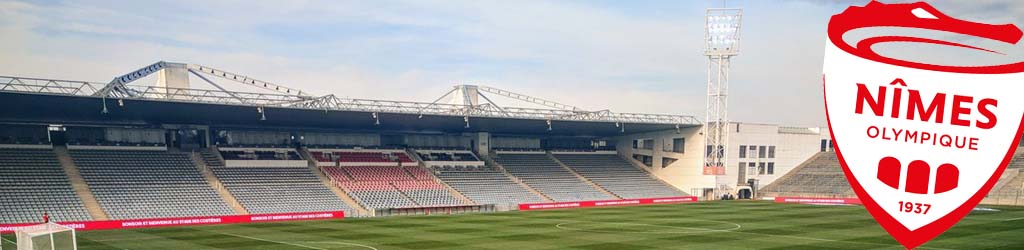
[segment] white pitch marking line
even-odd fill
[[[902,245],[892,245],[881,243],[859,242],[841,240],[831,239],[827,239],[808,237],[799,236],[783,235],[779,235],[760,233],[747,232],[735,231],[730,231],[733,233],[740,233],[761,235],[779,237],[799,239],[812,240],[832,242],[840,242],[856,244],[865,244],[883,246],[887,246],[902,247]],[[918,247],[915,249],[929,249],[950,250],[945,248],[925,247]]]
[[[340,241],[302,241],[305,242],[311,243],[326,244],[332,244],[347,245],[361,247],[374,250],[378,250],[377,248],[370,246],[360,244],[344,242]]]
[[[237,237],[255,240],[274,243],[283,244],[311,249],[318,250],[326,250],[328,249],[309,246],[298,244],[286,242],[277,241],[265,239],[254,237],[234,234],[228,233],[210,231],[219,234],[227,235]]]
[[[17,243],[11,240],[4,238],[2,238],[3,240],[9,242],[13,244],[17,244]]]
[[[90,241],[101,242],[108,242],[127,241],[144,240],[161,239],[165,239],[165,237],[138,237],[132,238],[128,237],[130,238],[118,238],[102,239],[98,239],[94,240],[90,239]]]
[[[712,229],[692,227],[683,227],[659,225],[639,223],[613,222],[598,222],[596,223],[603,224],[636,225],[678,229],[694,230],[694,232],[666,231],[656,231],[634,232],[616,232],[601,230],[583,229],[567,227],[568,224],[581,223],[585,223],[577,221],[578,222],[567,222],[556,224],[555,227],[561,229],[566,230],[607,233],[635,233],[652,234],[650,233],[659,234],[684,234],[710,232],[725,232],[737,230],[741,228],[741,225],[729,222],[715,221],[720,223],[731,224],[735,226],[734,228],[724,229]]]
[[[1021,218],[1015,218],[1003,220],[1004,221],[1013,221],[1020,220],[1024,220],[1024,217],[1019,217]]]

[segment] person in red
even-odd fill
[[[48,213],[46,212],[44,212],[43,217],[43,222],[45,223],[49,223],[49,218],[50,220]]]

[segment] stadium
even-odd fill
[[[207,66],[190,62],[159,61],[117,76],[105,83],[33,76],[0,76],[0,129],[0,249],[636,249],[902,249],[861,207],[840,166],[827,127],[805,127],[729,121],[725,111],[728,59],[739,54],[730,42],[708,44],[709,72],[707,114],[698,116],[615,112],[610,109],[590,110],[528,93],[482,85],[455,85],[432,101],[403,101],[350,98],[308,91],[260,79],[259,72],[231,72],[228,65]],[[1024,185],[1024,154],[1020,150],[980,207],[955,227],[919,249],[1024,249]],[[740,22],[734,8],[708,12],[708,22],[726,20]]]

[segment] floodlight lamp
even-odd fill
[[[705,42],[706,54],[710,56],[730,56],[738,54],[739,30],[742,12],[738,9],[709,9],[706,18],[706,27]]]

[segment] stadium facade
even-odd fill
[[[702,153],[707,152],[703,143],[702,130],[698,127],[667,131],[641,133],[619,136],[617,140],[617,149],[620,155],[647,169],[652,173],[679,188],[693,194],[718,197],[724,194],[738,195],[747,198],[753,196],[757,189],[773,182],[818,152],[831,151],[831,142],[827,128],[786,127],[777,125],[733,122],[729,124],[730,134],[727,153],[729,166],[718,170],[704,168]]]
[[[696,196],[713,199],[724,193],[747,194],[771,182],[823,148],[828,133],[819,128],[794,128],[760,124],[731,123],[729,163],[734,166],[709,170],[705,167],[702,123],[691,116],[586,111],[578,107],[486,86],[459,85],[433,102],[410,102],[314,96],[304,91],[200,65],[160,62],[102,83],[18,77],[0,77],[0,105],[10,108],[0,109],[0,149],[4,184],[0,224],[35,222],[38,215],[49,211],[58,221],[90,221],[340,211],[352,216],[375,216],[412,213],[451,213],[516,209],[525,204],[557,204],[600,201],[659,202],[685,199],[657,199]],[[500,97],[542,108],[520,108],[496,104],[491,97]],[[252,92],[228,91],[224,82],[259,90]],[[148,86],[134,82],[155,75],[156,83]],[[192,81],[207,82],[211,88],[194,88]]]

